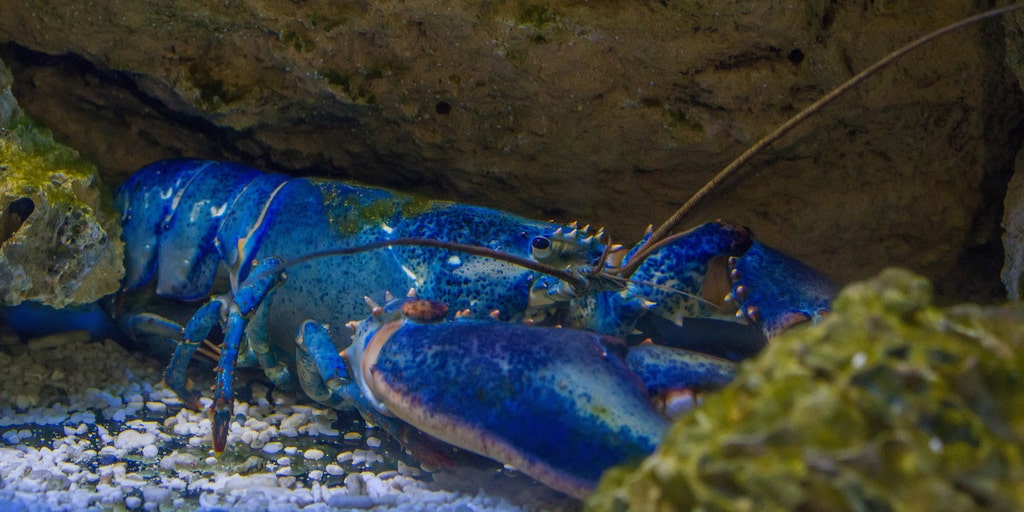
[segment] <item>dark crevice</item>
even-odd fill
[[[35,205],[31,198],[23,197],[11,202],[6,209],[0,213],[0,245],[8,240],[15,234],[34,211]]]
[[[87,83],[100,83],[106,88],[114,89],[129,96],[161,119],[178,127],[182,130],[203,138],[224,149],[227,154],[251,160],[252,155],[247,155],[237,148],[238,141],[248,138],[246,133],[219,126],[198,115],[191,115],[169,107],[164,103],[140,88],[138,82],[139,75],[130,72],[101,68],[85,58],[72,53],[56,55],[36,51],[15,43],[0,43],[0,55],[17,78],[25,67],[55,68],[62,76],[77,77]],[[16,79],[13,89],[16,98],[20,98],[19,89],[21,85]],[[31,114],[31,106],[22,103],[22,108]],[[54,131],[59,134],[59,126]],[[97,109],[104,105],[95,105]]]
[[[1004,212],[1004,201],[1008,184],[1014,173],[1016,155],[1024,141],[1024,98],[1017,79],[1005,64],[1006,37],[1003,25],[999,23],[982,24],[982,37],[991,41],[987,46],[999,52],[988,61],[986,89],[990,92],[982,96],[990,105],[983,110],[990,113],[984,122],[985,132],[986,160],[982,162],[986,171],[978,188],[982,198],[974,215],[968,239],[964,240],[956,267],[946,276],[936,281],[936,297],[942,302],[970,301],[987,303],[1005,301],[1006,291],[1001,282],[1000,273],[1005,257],[1001,238],[1003,231],[1001,224]]]

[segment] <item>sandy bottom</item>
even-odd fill
[[[226,453],[214,458],[210,440],[210,421],[206,413],[184,409],[176,396],[161,384],[163,363],[143,354],[130,353],[115,342],[90,343],[81,333],[41,338],[24,343],[11,336],[0,336],[0,510],[323,510],[346,509],[399,510],[577,510],[580,504],[508,468],[425,468],[383,432],[367,425],[356,415],[320,407],[293,393],[272,392],[255,377],[238,375],[239,399]],[[210,389],[213,373],[196,367],[191,373],[197,389]]]

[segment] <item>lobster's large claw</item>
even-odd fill
[[[742,316],[759,326],[770,339],[793,324],[816,320],[829,310],[831,300],[837,293],[837,286],[830,280],[805,264],[755,241],[742,257],[730,258],[730,275],[733,285],[728,299],[738,306],[737,316]]]
[[[576,330],[542,328],[486,321],[465,321],[423,324],[404,318],[392,320],[380,314],[363,322],[346,354],[355,377],[378,410],[400,418],[439,439],[510,465],[558,490],[581,498],[595,486],[602,472],[614,465],[648,455],[661,439],[669,423],[652,408],[645,387],[616,354],[606,348],[600,335]]]

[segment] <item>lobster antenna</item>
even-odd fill
[[[259,278],[276,273],[306,262],[323,257],[348,255],[375,250],[391,246],[410,246],[433,247],[496,259],[552,276],[565,282],[577,290],[585,290],[588,286],[588,281],[582,277],[530,259],[520,257],[484,247],[441,240],[416,238],[398,238],[390,240],[384,240],[351,247],[331,249],[313,252],[285,262],[277,268],[269,269],[248,277],[248,279]]]
[[[1005,7],[989,10],[942,27],[890,53],[872,65],[858,73],[789,119],[770,133],[759,140],[724,168],[694,194],[667,220],[655,230],[640,247],[630,262],[622,266],[619,272],[626,276],[630,276],[650,253],[653,246],[679,225],[684,218],[694,210],[697,205],[729,179],[739,174],[741,168],[760,152],[786,134],[799,124],[857,85],[912,51],[936,39],[982,21],[997,17],[1024,8],[1024,4],[1014,4]]]

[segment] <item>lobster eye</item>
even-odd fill
[[[537,236],[532,239],[531,244],[531,253],[534,258],[538,260],[541,260],[551,255],[551,248],[552,244],[549,238],[542,236]]]

